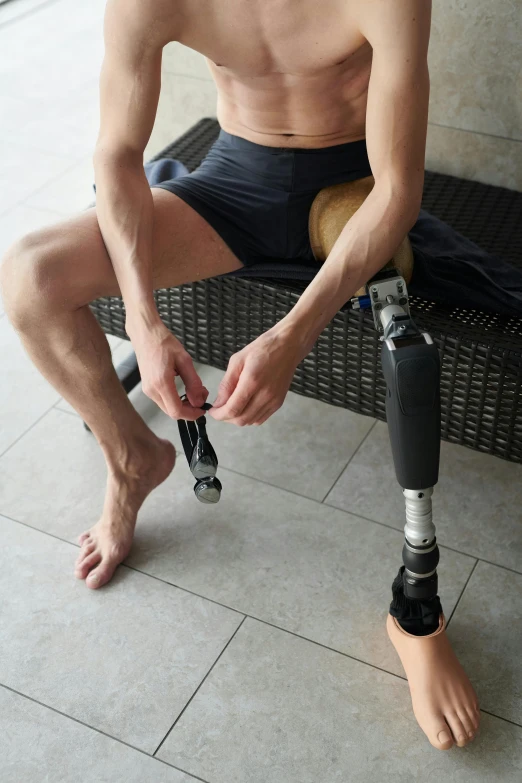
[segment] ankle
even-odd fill
[[[151,432],[150,436],[137,438],[117,444],[100,444],[105,455],[110,476],[118,481],[127,483],[131,480],[140,480],[154,469],[158,453],[164,446],[163,442]]]

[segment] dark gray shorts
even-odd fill
[[[309,240],[308,225],[309,212],[315,196],[324,187],[363,178],[372,174],[368,158],[365,139],[322,149],[298,149],[265,147],[222,131],[199,168],[192,173],[157,185],[178,195],[198,212],[220,235],[244,266],[231,274],[238,275],[311,280],[320,267],[313,256]],[[411,294],[457,306],[473,307],[513,315],[522,314],[522,272],[481,248],[435,216],[421,209],[417,221],[409,232],[414,258],[413,277],[408,287]]]
[[[217,232],[245,266],[273,259],[314,262],[308,234],[308,220],[310,208],[317,193],[327,186],[355,180],[371,175],[365,139],[321,149],[299,149],[270,147],[259,145],[221,130],[217,139],[198,169],[191,173],[156,185],[175,193],[199,213]]]

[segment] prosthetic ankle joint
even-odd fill
[[[372,308],[376,328],[382,335],[381,361],[386,384],[386,412],[396,476],[404,494],[406,511],[405,540],[402,555],[404,564],[392,586],[393,600],[389,611],[407,632],[425,636],[437,629],[442,609],[437,595],[438,589],[437,567],[439,554],[432,517],[431,500],[434,486],[438,480],[440,449],[440,364],[439,353],[429,334],[418,329],[410,315],[407,288],[404,278],[394,269],[382,271],[368,283],[366,295],[352,299],[353,309]]]

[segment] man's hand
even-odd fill
[[[303,357],[301,347],[287,333],[283,333],[274,328],[265,333],[230,358],[227,371],[220,385],[217,398],[208,414],[217,420],[230,422],[240,426],[262,424],[283,404],[297,366]]]
[[[195,420],[203,414],[200,406],[206,401],[209,392],[203,385],[195,369],[191,358],[178,339],[161,323],[131,336],[133,346],[136,354],[142,380],[142,390],[169,416],[174,419]],[[175,375],[180,376],[184,383],[188,400],[182,403],[175,384]]]

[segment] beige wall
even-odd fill
[[[522,190],[522,0],[433,0],[432,30],[429,57],[431,78],[430,121],[427,149],[427,168],[516,189]]]
[[[432,30],[429,56],[431,80],[430,115],[426,160],[426,168],[472,179],[522,190],[522,0],[434,0]],[[177,44],[170,44],[164,50],[162,91],[156,124],[147,151],[147,157],[158,151],[203,116],[216,116],[216,91],[204,59],[199,55]]]

